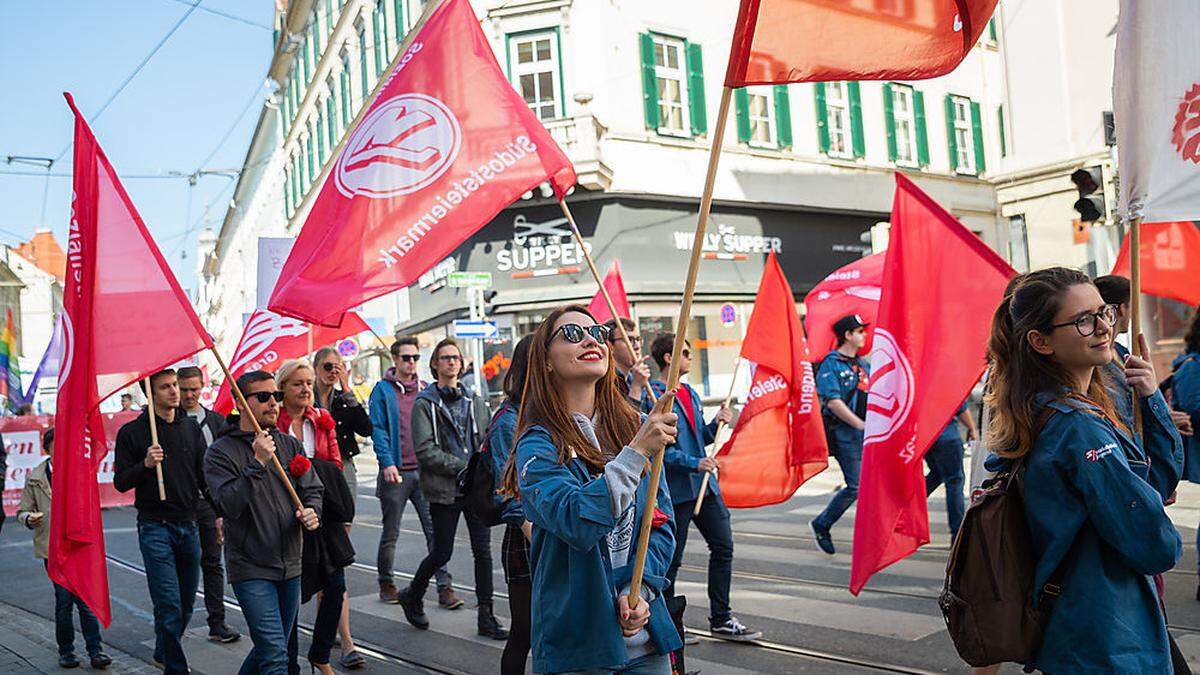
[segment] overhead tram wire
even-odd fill
[[[268,31],[274,31],[273,27],[253,20],[227,12],[207,7],[200,6],[196,8],[200,11],[240,23]],[[193,4],[187,0],[170,0],[186,6],[190,6]]]

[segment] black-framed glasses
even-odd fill
[[[589,335],[596,341],[600,343],[606,342],[610,335],[610,331],[608,327],[602,324],[596,324],[585,327],[572,323],[567,323],[559,326],[550,336],[551,343],[556,335],[561,332],[564,338],[568,343],[577,344],[583,341],[585,334]]]
[[[1103,319],[1110,328],[1115,326],[1117,314],[1117,306],[1112,304],[1103,306],[1098,312],[1086,313],[1071,321],[1050,325],[1051,330],[1073,325],[1081,337],[1089,337],[1095,334],[1099,320]]]
[[[247,395],[248,398],[252,398],[261,404],[266,404],[272,399],[281,403],[284,398],[284,393],[281,391],[275,391],[271,392],[254,392]]]
[[[334,362],[326,362],[322,364],[322,369],[326,372],[333,372],[336,366]]]
[[[401,354],[397,356],[401,361],[408,362],[417,362],[420,358],[420,354]]]

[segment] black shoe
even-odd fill
[[[830,555],[835,555],[835,548],[830,533],[829,529],[823,527],[817,524],[816,521],[810,521],[810,527],[814,534],[818,547],[824,552]]]
[[[495,617],[491,605],[480,604],[478,612],[478,635],[496,640],[506,640],[508,637],[508,632],[498,621]]]
[[[353,650],[342,655],[339,661],[339,665],[343,668],[349,670],[356,670],[365,667],[366,663],[366,659],[357,650]]]
[[[235,631],[226,625],[222,625],[218,627],[210,628],[208,640],[221,643],[232,643],[238,641],[241,637],[239,633]]]
[[[58,665],[60,668],[69,669],[78,668],[81,664],[80,660],[76,657],[74,653],[69,653],[67,654],[60,654],[58,661]]]
[[[423,600],[412,596],[411,588],[406,588],[398,594],[398,603],[401,607],[407,621],[414,627],[423,630],[427,630],[430,625],[423,609]]]
[[[736,618],[732,616],[723,623],[710,626],[710,631],[713,637],[731,641],[746,642],[754,641],[760,639],[762,635],[761,631],[752,630],[739,622]]]
[[[93,670],[105,670],[113,663],[112,658],[103,652],[97,652],[97,653],[90,655],[90,665]]]

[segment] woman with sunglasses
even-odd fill
[[[553,311],[533,335],[517,430],[517,447],[505,475],[505,489],[519,495],[525,518],[533,524],[529,555],[533,574],[531,610],[534,673],[592,672],[668,674],[671,670],[668,654],[682,645],[662,597],[668,567],[674,551],[673,516],[668,488],[661,478],[639,600],[632,608],[628,596],[639,529],[649,484],[646,463],[676,439],[676,415],[657,406],[644,420],[625,400],[617,386],[606,341],[607,332],[583,306],[573,305]]]
[[[343,465],[337,442],[335,421],[327,410],[316,408],[314,395],[315,377],[314,370],[306,359],[292,359],[284,362],[276,373],[276,382],[283,398],[278,420],[278,428],[302,441],[306,456],[334,462],[341,469]]]
[[[992,409],[987,444],[1001,459],[991,458],[991,468],[1020,471],[1026,513],[1037,558],[1034,602],[1049,613],[1041,646],[1028,666],[1048,673],[1103,672],[1172,673],[1171,651],[1165,620],[1151,577],[1172,568],[1181,554],[1181,538],[1164,511],[1164,502],[1174,490],[1182,472],[1182,446],[1149,361],[1130,355],[1122,362],[1126,381],[1137,395],[1144,425],[1140,444],[1119,417],[1105,387],[1103,367],[1112,360],[1111,334],[1117,317],[1087,276],[1075,270],[1052,268],[1028,274],[996,310],[989,345],[991,377],[986,403]]]

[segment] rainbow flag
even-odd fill
[[[6,319],[3,331],[0,335],[0,396],[7,410],[11,412],[15,411],[23,399],[23,390],[21,383],[16,344],[16,335],[12,309],[8,308],[6,312]]]

